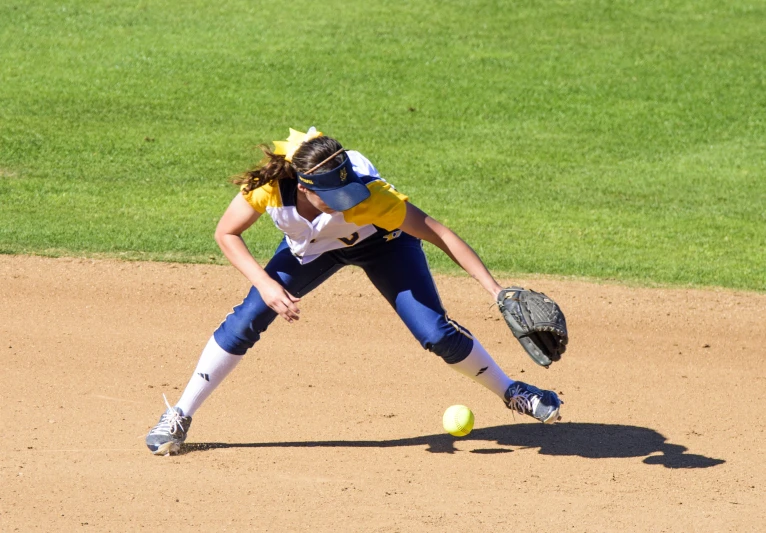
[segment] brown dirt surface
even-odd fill
[[[562,422],[548,427],[507,410],[496,396],[447,367],[439,358],[422,350],[360,270],[343,270],[302,301],[302,320],[292,326],[279,319],[196,415],[182,455],[156,458],[146,450],[143,439],[164,409],[162,392],[174,403],[194,370],[201,348],[227,312],[243,298],[248,284],[232,267],[0,256],[0,351],[3,363],[1,382],[0,531],[416,531],[420,532],[553,531],[762,531],[766,522],[765,417],[760,407],[766,399],[766,295],[736,291],[641,288],[539,277],[501,281],[533,287],[555,297],[567,314],[572,342],[563,359],[548,370],[535,366],[508,331],[486,293],[469,278],[436,277],[449,314],[478,336],[512,377],[558,391],[565,402]],[[462,439],[443,434],[440,417],[448,405],[468,404],[477,416],[474,432]]]

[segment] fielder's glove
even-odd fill
[[[498,295],[497,302],[500,310],[513,335],[518,339],[522,346],[536,363],[547,368],[551,363],[560,359],[561,355],[565,352],[568,341],[568,335],[565,317],[561,309],[556,302],[544,294],[518,287],[511,287],[502,290]]]

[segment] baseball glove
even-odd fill
[[[502,290],[498,295],[497,302],[503,317],[514,335],[518,339],[522,346],[536,363],[547,368],[553,362],[559,360],[565,351],[568,340],[568,335],[565,317],[560,307],[552,299],[541,293],[517,287],[511,287]]]

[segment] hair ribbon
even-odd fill
[[[274,152],[275,155],[283,155],[286,161],[291,162],[294,154],[302,144],[323,135],[322,132],[317,131],[313,126],[305,133],[289,128],[290,133],[286,141],[272,141],[275,147]]]

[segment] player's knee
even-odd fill
[[[424,347],[428,350],[439,356],[448,364],[453,364],[461,361],[467,357],[473,348],[473,336],[466,330],[453,321],[448,321],[445,327],[439,329],[429,340],[424,343]]]
[[[260,338],[261,331],[255,330],[253,328],[225,321],[214,333],[214,337],[219,346],[225,351],[234,355],[244,355]]]
[[[266,306],[264,310],[257,306],[248,305],[246,301],[231,312],[214,333],[215,340],[223,350],[235,355],[243,355],[259,340],[261,335],[274,320],[277,315]]]

